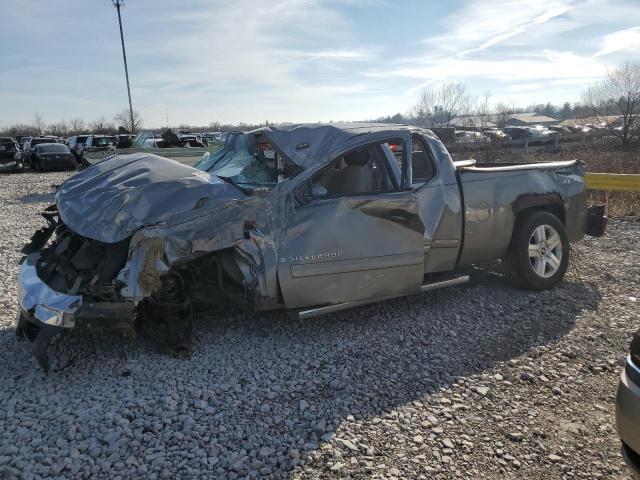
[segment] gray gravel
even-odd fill
[[[151,342],[140,339],[130,343],[114,335],[78,333],[60,339],[50,349],[54,366],[47,377],[39,370],[25,343],[15,339],[17,252],[42,221],[37,214],[53,197],[51,184],[59,184],[69,173],[24,174],[0,176],[0,274],[5,278],[0,287],[0,478],[253,478],[266,477],[285,478],[627,478],[614,428],[613,405],[616,385],[631,334],[639,327],[640,267],[640,222],[612,221],[606,238],[586,240],[577,250],[574,269],[560,288],[538,294],[515,290],[497,273],[474,271],[471,285],[386,302],[301,322],[280,313],[253,316],[217,313],[196,321],[192,359],[178,359],[158,352]]]

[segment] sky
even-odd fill
[[[186,124],[207,125],[216,121],[224,123],[351,121],[407,112],[422,89],[447,81],[464,83],[471,93],[524,107],[536,103],[579,102],[582,90],[625,60],[640,60],[640,0],[495,0],[233,0],[127,0],[122,13],[134,109],[140,112],[146,127]],[[3,20],[0,32],[0,128],[19,122],[32,122],[37,111],[46,123],[79,117],[89,121],[102,116],[110,119],[128,105],[116,11],[110,0],[3,0]]]

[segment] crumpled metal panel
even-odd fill
[[[410,138],[411,132],[419,130],[414,127],[400,125],[348,123],[350,124],[307,124],[271,125],[249,133],[261,133],[278,147],[281,152],[292,161],[305,169],[325,164],[338,155],[366,143],[374,142],[396,137],[404,139],[406,145],[410,145]]]
[[[151,294],[156,287],[159,275],[167,271],[175,264],[192,260],[200,255],[234,247],[251,269],[251,279],[256,282],[256,289],[267,303],[278,297],[278,288],[276,278],[277,259],[271,224],[273,199],[271,193],[263,196],[247,197],[241,200],[210,204],[211,208],[201,208],[184,215],[176,223],[150,226],[140,229],[131,239],[129,261],[116,277],[126,285],[120,292],[125,297],[138,300]],[[247,231],[247,221],[250,227]],[[257,299],[259,304],[263,300]]]
[[[108,243],[115,243],[128,237],[143,226],[167,223],[172,219],[198,208],[211,199],[222,201],[247,198],[240,190],[208,173],[156,155],[140,153],[115,156],[79,173],[64,182],[56,194],[56,200],[62,220],[72,231],[84,237]]]
[[[21,266],[19,274],[19,303],[22,309],[28,311],[35,309],[34,314],[35,318],[47,324],[60,327],[70,328],[74,326],[74,314],[82,303],[82,297],[78,295],[70,295],[57,292],[48,287],[37,275],[35,265],[38,255],[32,255],[25,258]]]

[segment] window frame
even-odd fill
[[[412,155],[413,153],[413,144],[416,139],[422,144],[425,153],[427,153],[428,157],[432,164],[434,173],[432,177],[426,180],[421,181],[421,185],[414,185],[413,168],[413,164],[411,170],[412,175],[411,178],[411,187],[412,191],[419,191],[430,184],[439,177],[439,166],[435,154],[429,141],[422,135],[418,133],[413,133],[411,137],[412,147]]]
[[[409,191],[412,189],[402,188],[402,183],[405,173],[401,167],[400,171],[401,177],[397,180],[389,163],[389,158],[383,153],[382,144],[394,141],[401,141],[405,147],[403,150],[403,158],[406,162],[407,154],[406,143],[404,139],[395,136],[384,139],[378,140],[354,147],[344,151],[336,155],[324,166],[311,174],[295,191],[305,190],[309,194],[312,190],[311,186],[315,176],[327,169],[331,168],[333,163],[338,159],[355,151],[365,148],[379,147],[381,153],[380,158],[374,153],[376,160],[380,160],[383,165],[385,173],[391,185],[391,189],[384,191],[379,191],[329,195],[318,197],[309,197],[307,202],[300,205],[305,206],[314,204],[317,202],[329,202],[347,198],[354,198],[392,194]],[[294,195],[299,202],[299,194]]]

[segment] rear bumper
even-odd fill
[[[13,160],[9,161],[0,161],[0,171],[12,171],[16,170],[21,169],[23,165],[21,161]]]
[[[616,424],[618,434],[623,444],[623,455],[627,463],[631,469],[640,474],[640,370],[628,357],[618,388],[616,398]]]
[[[45,159],[41,160],[42,169],[62,169],[75,168],[75,164],[76,165],[72,159]]]

